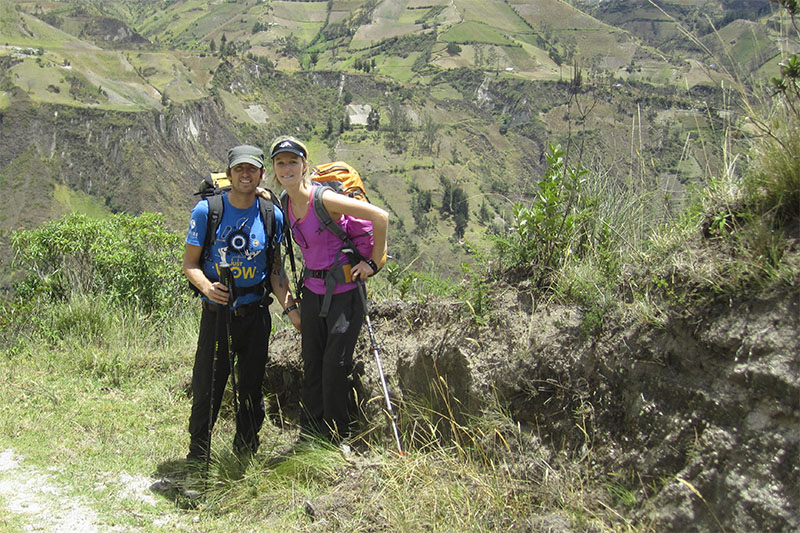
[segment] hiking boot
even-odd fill
[[[195,462],[195,461],[204,463],[207,462],[209,453],[209,446],[207,442],[203,441],[196,441],[194,442],[190,442],[189,451],[186,457],[187,462]]]
[[[255,438],[255,442],[249,443],[247,442],[237,434],[234,439],[233,446],[233,452],[240,461],[248,460],[255,455],[259,446],[258,437]]]
[[[204,464],[208,461],[208,457],[206,454],[202,454],[190,452],[185,456],[186,463],[191,465],[196,464]]]

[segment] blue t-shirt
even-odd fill
[[[217,229],[217,237],[206,257],[201,258],[203,271],[210,280],[219,281],[218,265],[226,262],[230,265],[235,287],[242,288],[254,286],[268,278],[267,251],[268,244],[257,201],[248,209],[239,209],[231,205],[225,193],[223,199],[223,214]],[[209,204],[207,200],[200,200],[193,208],[186,243],[195,246],[203,247],[207,228]],[[281,241],[283,233],[283,213],[278,206],[273,205],[275,222],[274,227],[277,242]],[[233,308],[260,300],[260,296],[254,293],[240,295],[233,303]]]

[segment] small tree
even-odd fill
[[[514,221],[513,234],[509,237],[499,237],[494,240],[495,249],[508,268],[536,278],[537,285],[541,287],[562,264],[571,252],[570,246],[581,229],[579,224],[590,224],[594,219],[588,207],[586,212],[582,211],[587,203],[582,191],[586,169],[567,166],[565,153],[560,147],[551,145],[546,157],[549,167],[538,184],[539,191],[533,203],[527,208],[518,202],[513,208]]]
[[[378,129],[380,124],[380,117],[376,109],[371,109],[370,113],[368,114],[366,128],[369,131],[374,131]]]
[[[443,175],[440,178],[440,183],[442,187],[442,199],[440,208],[440,212],[443,217],[453,213],[453,185],[451,180]]]
[[[394,98],[389,101],[388,118],[389,122],[388,129],[391,137],[394,142],[398,142],[401,138],[401,133],[409,129],[409,119],[399,100]]]
[[[420,141],[420,148],[425,153],[431,154],[434,152],[434,148],[436,141],[438,132],[441,127],[429,113],[427,113],[423,116],[422,129],[422,133]]]
[[[454,234],[457,239],[463,238],[467,224],[469,220],[469,208],[468,199],[466,193],[461,187],[458,187],[453,190],[452,199],[452,209],[455,226]]]

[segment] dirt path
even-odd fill
[[[4,525],[2,519],[9,520],[22,531],[33,531],[51,533],[82,533],[132,531],[129,526],[108,524],[95,510],[87,500],[74,496],[74,488],[60,483],[55,474],[27,464],[25,458],[12,449],[0,449],[0,529]],[[173,514],[161,512],[157,509],[158,500],[149,488],[153,481],[145,476],[134,476],[124,473],[106,476],[94,486],[94,490],[101,492],[104,501],[122,500],[124,508],[131,508],[143,503],[145,509],[154,510],[153,514],[146,512],[139,516],[142,531],[148,531],[155,527],[169,526],[178,527],[179,518]]]
[[[67,490],[54,481],[51,475],[46,472],[24,465],[22,458],[12,450],[7,449],[0,452],[0,501],[4,510],[11,515],[21,515],[25,524],[23,531],[71,532],[78,531],[86,533],[97,531],[98,516],[84,501],[66,495]]]

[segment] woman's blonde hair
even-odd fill
[[[270,160],[272,163],[273,150],[281,143],[285,141],[289,141],[300,146],[305,154],[308,154],[308,150],[305,144],[295,137],[288,135],[283,135],[275,138],[269,148]],[[306,184],[309,185],[311,180],[308,171],[309,165],[308,158],[300,156],[306,165],[306,170],[304,173],[303,178]],[[277,189],[281,189],[282,187],[275,174],[273,165],[272,178],[272,185]]]

